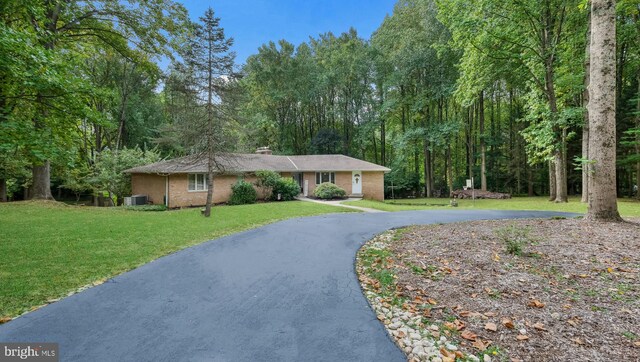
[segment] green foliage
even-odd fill
[[[66,172],[64,177],[63,182],[59,187],[72,191],[76,196],[76,202],[78,202],[83,192],[94,191],[94,185],[90,182],[92,177],[92,170],[88,167],[84,165],[77,165],[67,172]]]
[[[281,178],[280,174],[276,172],[268,170],[260,170],[255,172],[257,180],[256,186],[262,189],[262,194],[265,199],[270,199],[272,194],[273,189]]]
[[[238,180],[232,187],[232,194],[229,203],[231,205],[239,205],[252,204],[256,203],[257,197],[257,193],[252,184],[247,182],[243,180]]]
[[[340,153],[340,147],[342,143],[342,138],[339,133],[334,130],[330,129],[322,128],[311,140],[311,151],[315,154],[336,154]]]
[[[106,150],[101,153],[97,159],[95,165],[95,175],[88,180],[96,191],[107,191],[112,198],[116,199],[118,204],[121,204],[124,197],[131,194],[131,178],[129,174],[122,173],[124,170],[135,167],[159,161],[160,157],[156,150],[148,150],[144,151],[137,147],[131,149],[125,148],[118,151]]]
[[[300,187],[296,181],[291,178],[281,178],[276,181],[275,187],[273,187],[272,191],[271,200],[286,201],[294,200],[296,196],[300,195]]]
[[[316,186],[314,190],[314,195],[316,198],[328,200],[333,199],[342,199],[346,197],[346,191],[334,184],[329,182],[325,182]]]
[[[534,242],[536,240],[530,235],[531,231],[531,227],[520,228],[515,225],[511,225],[495,230],[494,232],[499,239],[501,241],[505,244],[506,252],[510,254],[519,256],[523,254],[524,247]]]
[[[286,201],[293,200],[300,192],[300,187],[296,181],[291,178],[283,178],[276,172],[268,170],[261,170],[256,172],[257,181],[255,185],[263,190],[263,194],[266,199],[277,201],[283,200]],[[279,194],[281,198],[277,198]]]
[[[420,175],[414,172],[408,171],[403,168],[398,164],[394,164],[392,167],[392,171],[384,176],[385,194],[385,198],[405,198],[409,196],[420,195]]]

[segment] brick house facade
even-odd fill
[[[217,172],[213,180],[213,203],[227,203],[231,196],[231,186],[241,178],[255,185],[256,180],[255,172],[259,170],[269,170],[277,172],[284,177],[291,177],[298,182],[304,195],[311,197],[317,184],[323,182],[332,182],[343,189],[351,196],[381,201],[384,200],[384,173],[389,172],[388,168],[346,156],[335,155],[281,156],[271,154],[265,149],[259,149],[257,154],[230,154],[222,156],[218,163],[223,170]],[[150,204],[164,204],[171,208],[201,206],[206,203],[206,164],[193,157],[177,158],[126,170],[132,176],[132,195],[146,195]],[[256,188],[259,198],[264,198],[260,189]]]

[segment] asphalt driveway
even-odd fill
[[[562,214],[554,212],[437,210],[388,213],[335,214],[288,220],[204,243],[157,260],[100,285],[23,316],[0,327],[0,342],[58,342],[62,361],[405,361],[404,355],[391,341],[361,292],[354,270],[355,253],[365,241],[387,229],[415,224],[443,223],[482,219],[548,217]]]

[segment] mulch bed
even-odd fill
[[[459,343],[459,349],[466,354],[481,355],[483,350],[491,348],[495,360],[554,361],[586,360],[591,361],[640,361],[640,223],[591,223],[578,219],[546,219],[544,220],[482,221],[452,224],[411,227],[398,232],[395,240],[389,244],[396,287],[411,309],[411,302],[428,300],[432,307],[424,313],[431,323],[445,325],[445,335]],[[519,237],[525,241],[521,256],[507,253],[504,238]]]

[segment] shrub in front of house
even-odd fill
[[[278,182],[282,177],[276,172],[268,170],[260,170],[255,173],[257,179],[256,186],[261,189],[262,196],[266,199],[272,199],[273,190],[276,186]]]
[[[330,200],[328,199],[345,198],[346,196],[346,191],[334,184],[329,182],[319,184],[314,191],[314,195],[316,198]]]
[[[252,204],[256,203],[257,199],[257,193],[252,184],[243,180],[240,180],[232,186],[232,194],[229,203],[231,205],[237,205]]]
[[[290,178],[280,178],[275,184],[272,191],[271,199],[276,200],[289,201],[294,199],[300,192],[300,187],[296,181]],[[278,200],[278,195],[281,197]]]

